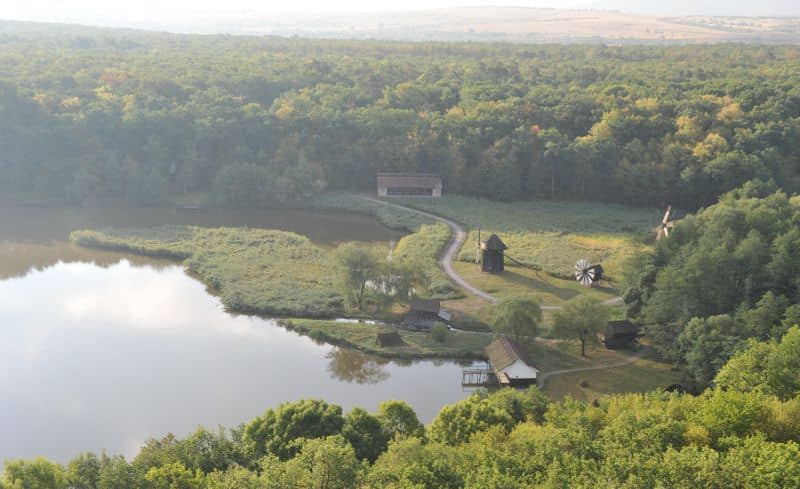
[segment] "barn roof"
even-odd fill
[[[377,173],[377,182],[379,187],[391,187],[432,188],[441,186],[442,182],[441,177],[435,174],[419,173]]]
[[[440,311],[441,305],[439,300],[427,299],[413,298],[410,304],[410,312],[421,312],[437,314],[438,315]]]
[[[497,371],[505,369],[515,363],[516,361],[521,360],[525,363],[525,356],[521,347],[511,340],[504,336],[500,336],[495,339],[485,348],[485,352],[491,364],[493,369]]]
[[[486,241],[482,246],[482,249],[492,251],[500,251],[508,249],[506,245],[496,234],[492,234]]]

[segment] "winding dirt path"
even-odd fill
[[[456,272],[453,266],[456,256],[466,240],[467,236],[466,230],[456,222],[450,219],[428,212],[367,196],[360,195],[356,197],[370,202],[418,214],[448,225],[452,231],[450,240],[440,260],[440,266],[452,281],[468,292],[487,301],[492,304],[498,304],[498,299],[486,292],[479,289],[468,282]],[[631,364],[643,357],[649,350],[649,348],[643,348],[639,352],[615,363],[550,371],[542,373],[537,379],[539,387],[544,387],[546,381],[552,377],[578,372],[603,370],[623,367]],[[602,302],[609,306],[619,305],[624,302],[620,296]],[[561,306],[541,306],[541,310],[552,311],[560,310]]]
[[[418,214],[448,225],[451,230],[451,238],[440,260],[440,266],[452,281],[464,289],[471,294],[481,298],[492,304],[497,304],[499,300],[486,292],[479,289],[468,282],[456,272],[453,266],[456,256],[466,240],[467,236],[466,230],[453,220],[424,211],[366,196],[356,196],[367,201]]]
[[[356,195],[360,199],[420,215],[448,225],[451,230],[451,239],[440,259],[440,266],[452,281],[468,292],[492,304],[496,304],[500,301],[490,294],[475,287],[458,274],[453,267],[457,254],[466,240],[467,232],[460,224],[450,219],[428,212],[394,203],[363,195]],[[622,298],[618,297],[604,301],[603,305],[611,306],[623,304]],[[540,308],[545,311],[555,311],[560,310],[561,306],[550,306],[544,305]]]

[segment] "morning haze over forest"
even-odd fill
[[[0,489],[260,489],[799,488],[800,472],[800,4],[792,0],[763,2],[582,0],[521,2],[422,0],[391,2],[299,0],[278,6],[255,0],[143,0],[134,2],[29,0],[0,8]]]
[[[576,0],[560,2],[539,1],[504,4],[500,2],[417,2],[396,3],[344,2],[336,4],[308,1],[284,5],[274,5],[242,0],[221,5],[206,1],[162,5],[155,3],[149,8],[120,10],[85,0],[68,6],[49,5],[45,8],[42,1],[11,7],[3,18],[201,33],[258,34],[344,38],[370,38],[408,40],[548,42],[770,42],[797,42],[800,38],[800,5],[792,0],[774,0],[752,3],[711,0],[666,2],[615,0]]]

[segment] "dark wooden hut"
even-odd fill
[[[405,344],[401,337],[397,331],[391,331],[389,332],[381,332],[377,333],[376,342],[377,346],[382,348],[387,347],[401,346]]]
[[[442,320],[440,315],[441,309],[441,304],[439,300],[434,300],[415,298],[410,303],[409,311],[406,315],[403,321],[403,325],[406,329],[418,331],[423,331],[427,332],[431,331],[434,325]]]
[[[640,327],[626,320],[619,321],[610,321],[607,325],[605,331],[605,343],[606,347],[611,349],[622,348],[630,346],[634,343],[640,332]]]
[[[507,248],[505,244],[496,234],[492,234],[487,241],[481,243],[482,257],[482,271],[489,273],[500,273],[504,271],[504,253]]]

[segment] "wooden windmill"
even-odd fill
[[[656,229],[656,240],[658,241],[669,236],[669,230],[675,226],[675,221],[670,221],[672,209],[671,205],[669,205],[660,224]]]

